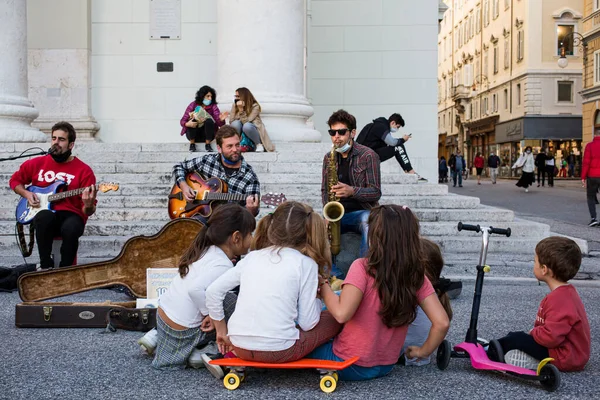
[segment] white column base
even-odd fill
[[[314,129],[314,124],[308,120],[314,113],[313,108],[305,97],[287,94],[261,93],[257,93],[262,110],[261,116],[271,140],[281,142],[320,142],[322,137],[321,133]]]
[[[39,114],[28,99],[23,97],[9,96],[0,96],[0,142],[43,142],[47,141],[47,136],[42,132],[37,129],[32,127],[31,123]]]

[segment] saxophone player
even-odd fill
[[[340,109],[332,114],[328,121],[329,128],[328,132],[335,150],[335,162],[337,177],[337,183],[329,187],[331,152],[326,153],[323,160],[322,181],[321,191],[323,205],[329,202],[333,194],[342,205],[344,209],[344,214],[341,220],[341,233],[352,232],[361,234],[360,257],[365,256],[368,248],[368,220],[370,209],[377,205],[381,195],[380,170],[380,163],[378,155],[371,149],[355,142],[354,137],[356,133],[356,118],[346,111]]]

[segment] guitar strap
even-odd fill
[[[24,231],[23,224],[17,223],[18,242],[20,250],[24,257],[28,257],[32,254],[35,241],[35,237],[34,235],[35,229],[33,224],[29,224],[29,247],[27,244],[25,237]]]

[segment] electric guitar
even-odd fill
[[[186,176],[186,182],[193,190],[196,198],[192,201],[187,201],[184,197],[182,191],[177,184],[174,185],[168,197],[168,211],[170,219],[191,217],[197,214],[207,218],[212,214],[213,206],[213,202],[246,201],[247,194],[227,193],[228,187],[226,182],[216,177],[205,180],[193,171]],[[283,193],[277,194],[269,193],[261,196],[261,202],[270,207],[275,207],[287,200]]]
[[[32,185],[26,188],[29,191],[35,193],[40,203],[38,207],[34,207],[29,204],[26,198],[21,198],[16,209],[16,218],[18,223],[25,225],[30,224],[34,218],[36,214],[43,210],[49,210],[54,212],[51,207],[51,202],[82,194],[86,187],[60,192],[59,191],[63,186],[67,186],[65,181],[57,181],[46,187],[40,187]],[[104,193],[112,190],[117,191],[120,185],[116,183],[101,183],[96,185],[97,191]]]

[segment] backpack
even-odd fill
[[[27,272],[32,272],[36,270],[36,264],[22,264],[12,268],[0,267],[0,292],[11,292],[17,289],[17,283],[19,276]]]

